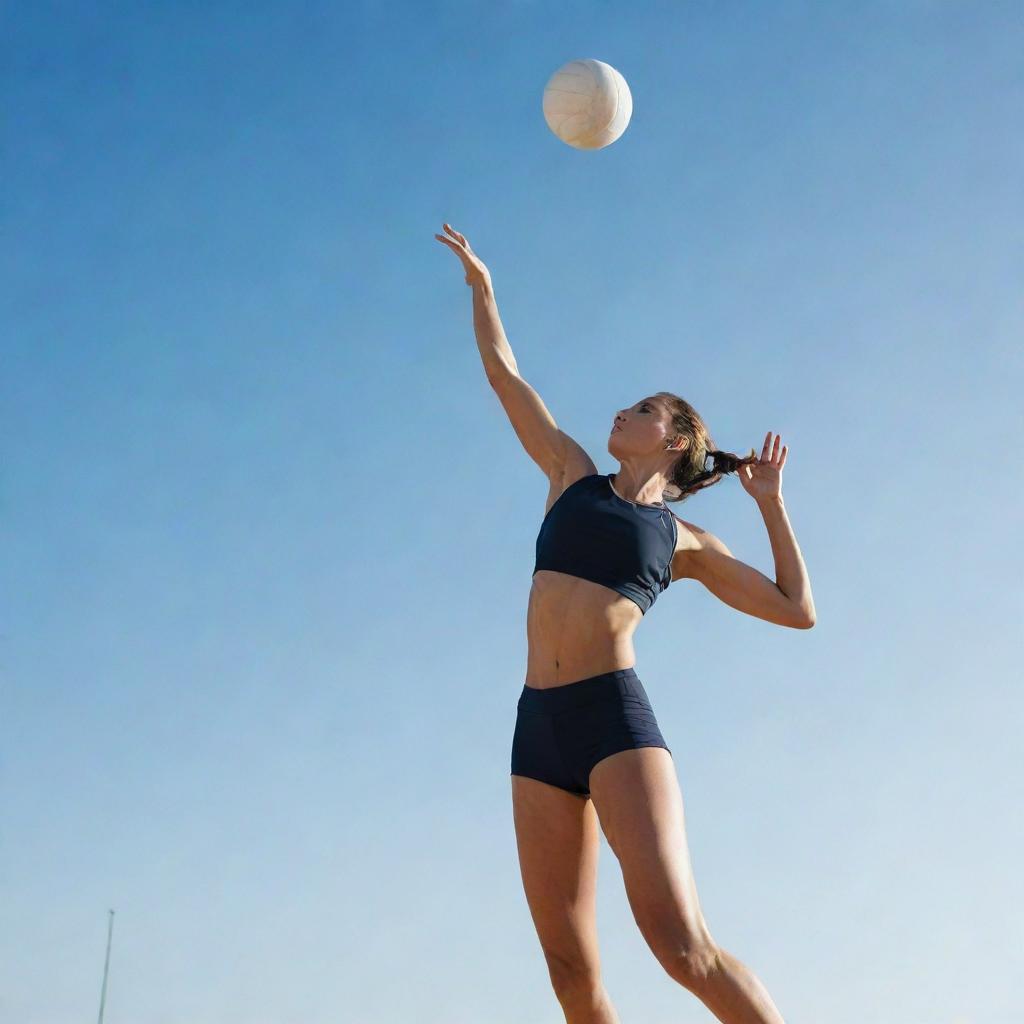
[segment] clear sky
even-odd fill
[[[1024,9],[1019,2],[21,4],[4,6],[2,162],[3,554],[0,1018],[24,1024],[92,1020],[98,1011],[109,907],[115,909],[107,1024],[560,1024],[518,873],[508,775],[515,706],[525,675],[525,609],[548,482],[522,449],[483,374],[472,331],[471,297],[455,255],[432,237],[449,220],[490,266],[500,310],[522,373],[605,473],[618,467],[605,448],[614,411],[658,389],[677,392],[699,408],[720,448],[745,453],[773,429],[789,447],[783,493],[810,574],[819,619],[813,631],[786,630],[732,610],[695,582],[673,585],[639,627],[636,665],[676,759],[701,905],[715,939],[756,971],[791,1024],[1009,1024],[1024,1021],[1022,579],[1024,258]],[[633,923],[613,853],[602,839],[598,916],[605,981],[625,1024],[700,1024],[711,1014],[660,970]],[[579,152],[556,140],[541,116],[542,87],[559,65],[580,56],[606,60],[629,81],[635,110],[627,132],[605,151]],[[768,538],[753,501],[731,477],[673,510],[725,539],[736,556],[773,575]]]

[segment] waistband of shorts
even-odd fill
[[[626,695],[647,697],[634,669],[630,667],[611,671],[581,680],[544,688],[537,688],[524,684],[517,707],[536,713],[553,713],[587,704],[599,699]]]

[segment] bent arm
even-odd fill
[[[806,618],[808,626],[813,626],[816,616],[810,582],[802,556],[780,493],[778,497],[757,502],[768,532],[775,565],[776,584],[791,602],[797,606]]]
[[[775,557],[777,582],[755,568],[734,557],[725,543],[709,532],[687,524],[696,539],[695,547],[678,551],[673,561],[673,578],[680,576],[696,579],[724,603],[742,612],[782,626],[804,629],[814,626],[816,616],[806,571],[784,509],[779,501],[778,507],[766,504],[762,509]]]

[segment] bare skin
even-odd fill
[[[618,1024],[619,1019],[601,979],[595,904],[600,827],[618,860],[632,914],[649,948],[671,978],[698,997],[724,1024],[783,1024],[783,1019],[758,977],[713,939],[700,908],[689,855],[682,798],[671,754],[661,747],[625,750],[600,760],[591,772],[589,799],[527,777],[511,776],[513,815],[524,891],[556,995],[568,1024]],[[672,580],[695,579],[731,607],[793,629],[813,626],[814,609],[805,569],[781,500],[781,473],[787,450],[768,432],[759,461],[740,470],[740,482],[763,514],[776,563],[776,582],[732,556],[722,541],[696,525],[677,519],[678,535],[672,562]],[[534,575],[527,613],[527,685],[541,689],[636,665],[632,637],[643,615],[634,602],[599,584],[543,569]],[[523,445],[549,478],[546,513],[568,485],[598,470],[589,455],[556,425],[536,392],[521,378],[497,317],[490,274],[463,236],[445,224],[446,236],[434,235],[457,253],[474,290],[475,323],[487,374]],[[692,439],[674,433],[669,411],[657,396],[650,396],[617,414],[607,448],[621,463],[611,482],[621,498],[646,505],[661,502],[673,462]]]

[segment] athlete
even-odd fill
[[[596,878],[601,828],[620,864],[629,904],[643,937],[664,970],[726,1024],[784,1024],[781,1014],[754,973],[713,939],[699,906],[686,840],[683,802],[671,754],[634,666],[633,632],[660,593],[677,579],[697,580],[730,607],[781,626],[804,629],[814,626],[815,612],[808,576],[782,500],[781,475],[788,449],[768,432],[760,455],[741,457],[715,448],[705,423],[689,403],[669,392],[657,392],[616,413],[607,446],[621,467],[613,474],[599,474],[587,451],[558,427],[537,392],[522,377],[500,322],[489,271],[463,235],[446,223],[437,238],[458,255],[473,293],[474,330],[486,374],[524,448],[549,479],[550,487],[536,546],[536,560],[527,613],[528,657],[510,755],[513,815],[523,887],[554,990],[568,1024],[616,1024],[620,1021],[602,981],[596,927]],[[734,471],[763,516],[775,561],[776,581],[737,559],[717,536],[672,514],[665,501],[680,501]]]

